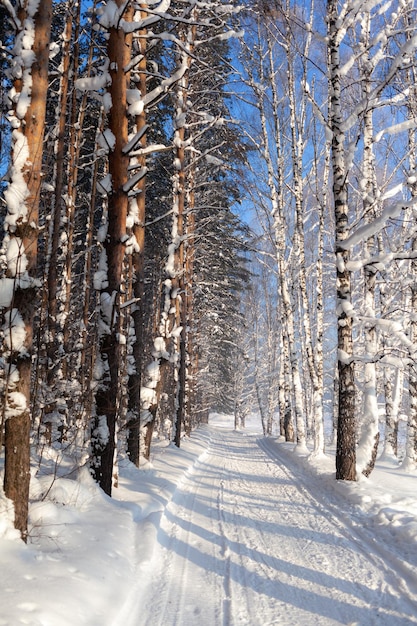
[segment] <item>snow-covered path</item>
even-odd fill
[[[395,562],[390,562],[369,535],[351,521],[347,503],[344,509],[334,505],[334,495],[328,500],[323,485],[310,494],[304,486],[302,476],[286,454],[281,460],[279,450],[269,440],[228,430],[214,430],[208,450],[185,476],[160,520],[157,545],[152,559],[143,571],[140,593],[136,590],[134,606],[129,607],[130,618],[122,623],[137,626],[271,626],[275,624],[301,626],[340,624],[404,626],[417,623],[417,599],[416,590]]]

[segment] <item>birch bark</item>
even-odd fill
[[[368,476],[374,467],[379,440],[379,423],[378,414],[376,366],[374,360],[377,350],[377,341],[375,323],[369,322],[365,328],[365,350],[368,360],[364,367],[363,411],[361,434],[357,454],[357,470]],[[373,149],[373,112],[369,107],[364,114],[363,142],[364,146],[362,190],[364,215],[367,222],[372,221],[377,216],[375,168]],[[371,93],[372,65],[368,54],[371,22],[369,11],[365,10],[361,25],[360,48],[362,55],[362,98],[369,103]],[[372,320],[376,317],[375,302],[375,287],[377,270],[371,262],[364,267],[364,296],[365,316]],[[366,243],[366,257],[372,257],[375,246],[375,240],[372,236]]]
[[[330,95],[329,124],[332,135],[332,152],[333,198],[336,230],[335,238],[337,307],[338,337],[338,417],[336,463],[336,478],[344,480],[356,480],[356,435],[354,367],[352,337],[352,316],[351,277],[346,265],[350,255],[340,244],[347,238],[349,231],[348,220],[349,214],[347,194],[347,175],[344,151],[345,136],[343,128],[341,93],[340,50],[341,32],[338,25],[343,21],[339,15],[337,0],[328,0],[327,7],[328,40],[329,52],[329,85]]]

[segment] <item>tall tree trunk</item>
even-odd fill
[[[417,258],[411,260],[411,272],[415,279],[411,284],[411,307],[410,338],[413,343],[413,350],[410,355],[409,380],[409,394],[410,404],[407,431],[406,453],[403,463],[403,467],[413,469],[417,467],[417,381],[416,362],[415,358],[417,345]],[[408,72],[410,94],[408,100],[408,119],[415,120],[417,113],[417,69],[415,63]],[[409,132],[408,140],[409,148],[409,172],[415,172],[417,165],[417,150],[416,131],[413,127]],[[408,41],[410,41],[414,26],[411,15],[407,13],[406,18],[406,23],[409,28],[406,29],[407,37]],[[417,182],[414,182],[411,187],[411,194],[413,198],[417,198]],[[415,235],[412,241],[412,248],[413,252],[417,252],[417,238]],[[414,4],[410,3],[410,9]]]
[[[60,365],[60,359],[58,355],[59,318],[58,277],[62,268],[59,264],[59,250],[62,225],[65,183],[65,172],[66,148],[68,141],[66,130],[71,58],[71,52],[74,42],[72,37],[73,23],[74,3],[70,1],[63,36],[63,42],[60,85],[56,139],[54,185],[54,202],[49,241],[50,251],[48,261],[47,292],[48,299],[47,314],[47,384],[48,394],[52,394],[52,388],[55,382],[62,377],[56,375]],[[56,411],[56,401],[49,397],[44,419],[50,430],[52,427],[51,415]]]
[[[347,172],[346,171],[344,149],[345,137],[343,129],[343,122],[341,96],[340,43],[338,0],[328,0],[327,7],[329,58],[329,79],[330,99],[329,124],[332,134],[333,197],[336,232],[335,238],[338,339],[338,375],[339,381],[337,445],[336,456],[336,478],[344,480],[356,480],[356,431],[355,408],[355,389],[352,332],[351,276],[346,264],[349,258],[349,253],[342,245],[348,234]]]
[[[318,408],[314,412],[314,420],[313,427],[314,431],[313,435],[314,439],[313,456],[322,454],[325,448],[324,435],[323,404],[324,380],[323,347],[324,325],[324,307],[323,274],[324,241],[325,225],[325,216],[328,203],[328,192],[331,146],[330,141],[326,139],[324,150],[324,164],[322,176],[319,176],[319,162],[317,150],[318,146],[315,117],[313,123],[314,151],[314,166],[315,188],[319,214],[319,227],[316,272],[316,307],[317,311],[316,326],[315,357],[317,381],[317,387],[313,395],[313,404]]]
[[[127,452],[130,459],[135,465],[139,467],[140,449],[140,393],[143,362],[144,290],[144,261],[145,239],[146,191],[146,156],[139,151],[135,165],[143,175],[138,182],[130,207],[130,216],[133,222],[132,231],[134,242],[132,253],[133,285],[133,292],[134,302],[131,313],[134,327],[134,339],[132,348],[134,363],[134,369],[130,374],[128,382],[128,429]],[[141,99],[145,97],[147,90],[147,84],[146,29],[141,29],[134,41],[135,42],[140,59],[137,69],[137,83]],[[146,146],[146,111],[144,106],[142,112],[136,116],[136,131],[140,137],[139,146],[143,150]],[[143,20],[147,14],[142,10],[138,17]]]
[[[403,370],[397,367],[393,372],[391,368],[385,368],[385,375],[384,386],[386,411],[385,424],[384,446],[383,457],[390,459],[397,457],[398,451],[398,429],[399,409],[402,395],[404,374]]]
[[[195,156],[192,152],[190,158],[188,180],[186,228],[187,235],[185,243],[184,278],[184,322],[186,336],[185,355],[186,360],[185,367],[185,401],[184,420],[185,434],[189,437],[196,421],[195,412],[195,386],[198,374],[198,357],[195,352],[194,337],[194,315],[193,286],[195,251],[195,231],[196,227],[195,218],[195,172],[196,168],[195,161]]]
[[[125,152],[128,140],[127,94],[130,76],[127,68],[131,60],[132,34],[126,34],[122,27],[110,26],[107,46],[111,83],[109,90],[112,104],[108,116],[108,127],[111,133],[110,149],[108,159],[108,168],[112,184],[108,197],[108,226],[102,252],[102,267],[107,276],[101,282],[100,297],[100,353],[99,357],[102,367],[102,374],[96,393],[96,416],[93,420],[91,440],[92,451],[91,470],[93,476],[107,494],[111,496],[115,448],[116,427],[119,402],[120,342],[120,318],[119,309],[123,262],[126,242],[126,223],[128,208],[129,155]],[[133,7],[122,0],[116,2],[119,9],[123,9],[124,21],[131,21],[133,16]]]
[[[179,82],[176,98],[176,127],[174,141],[176,148],[176,172],[174,176],[173,201],[177,214],[178,244],[176,252],[176,269],[175,284],[177,289],[176,308],[176,327],[180,330],[178,338],[177,388],[176,399],[176,414],[173,440],[178,447],[180,446],[181,430],[185,423],[187,371],[187,303],[185,280],[186,276],[185,247],[186,228],[187,224],[185,214],[187,195],[187,185],[190,181],[186,174],[186,154],[185,150],[186,130],[185,118],[189,110],[189,73],[193,60],[192,54],[197,31],[195,23],[197,18],[197,10],[193,8],[191,14],[194,24],[182,30],[180,38],[183,42],[187,61],[188,71],[184,74]]]
[[[287,27],[287,68],[289,99],[293,180],[292,184],[295,208],[295,230],[294,237],[295,255],[298,260],[297,272],[299,281],[302,309],[302,326],[305,338],[306,359],[311,382],[313,387],[313,421],[318,435],[323,427],[323,408],[322,404],[323,396],[322,381],[318,375],[317,354],[314,350],[311,327],[311,306],[308,299],[307,288],[307,275],[305,255],[305,247],[303,197],[303,180],[302,173],[304,120],[305,116],[305,101],[301,106],[301,110],[297,115],[296,104],[295,82],[291,41],[291,30]],[[309,35],[304,51],[304,58],[308,58],[311,37]],[[323,447],[319,449],[315,448],[315,454],[323,453]],[[302,82],[307,82],[306,74]],[[319,436],[314,440],[319,443]],[[287,13],[290,8],[287,4]],[[320,442],[324,443],[321,437]]]
[[[37,304],[37,253],[39,205],[42,180],[42,162],[48,79],[49,46],[52,14],[52,0],[46,0],[37,7],[34,16],[29,2],[23,4],[18,10],[19,28],[16,34],[15,57],[21,61],[15,65],[13,126],[12,141],[12,158],[13,164],[10,184],[5,193],[7,212],[5,220],[8,264],[6,278],[12,290],[5,314],[5,353],[6,385],[4,402],[5,418],[5,451],[4,488],[6,496],[13,501],[15,513],[15,526],[25,541],[27,536],[28,503],[30,475],[30,450],[29,439],[31,423],[30,407],[31,359],[33,339],[33,319]],[[27,33],[33,33],[33,41]]]
[[[364,403],[362,431],[357,456],[357,469],[366,476],[370,475],[375,463],[379,439],[379,424],[378,415],[376,366],[374,360],[377,350],[376,326],[373,320],[376,316],[375,303],[376,268],[371,264],[366,264],[364,271],[364,292],[365,315],[370,319],[365,328],[365,350],[368,360],[364,367],[364,389],[363,393]],[[373,111],[368,109],[364,114],[364,120],[363,141],[364,145],[362,190],[363,198],[363,210],[366,221],[371,222],[376,216],[376,192],[375,169],[373,150]],[[362,27],[360,45],[363,54],[362,81],[362,91],[364,100],[369,101],[371,89],[372,72],[368,51],[370,32],[370,13],[366,11],[361,23]],[[366,243],[366,250],[367,258],[372,257],[375,246],[375,238],[371,237]]]
[[[176,157],[177,171],[174,175],[174,202],[177,220],[177,240],[175,266],[175,273],[173,284],[176,291],[175,305],[176,309],[175,332],[177,333],[176,364],[177,373],[176,410],[173,441],[180,448],[182,426],[184,422],[186,371],[186,308],[184,272],[185,268],[184,248],[185,244],[184,239],[185,231],[184,224],[185,220],[184,216],[186,191],[185,186],[185,126],[182,121],[186,111],[188,76],[187,74],[182,78],[177,105],[177,120],[181,120],[175,132]]]
[[[284,167],[281,142],[282,129],[279,114],[279,95],[277,91],[274,62],[272,49],[271,36],[268,30],[267,36],[270,79],[273,101],[273,120],[274,124],[277,170],[276,174],[277,186],[275,180],[272,155],[269,149],[269,141],[263,99],[260,109],[263,141],[265,146],[265,155],[268,171],[268,183],[271,194],[273,225],[274,231],[282,310],[285,321],[284,340],[288,349],[290,379],[292,384],[292,392],[287,398],[287,403],[285,422],[289,441],[293,435],[293,426],[291,422],[291,396],[294,400],[294,413],[296,449],[304,452],[306,444],[305,422],[301,381],[299,357],[295,340],[294,304],[291,299],[291,293],[288,282],[288,269],[285,260],[285,250],[284,185]]]

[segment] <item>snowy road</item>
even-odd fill
[[[303,485],[302,475],[297,473],[297,465],[270,440],[227,430],[214,429],[209,448],[183,480],[161,518],[157,545],[152,559],[143,573],[147,581],[130,610],[131,626],[281,626],[346,625],[371,626],[375,625],[404,626],[417,623],[417,590],[401,570],[399,562],[390,562],[370,536],[351,521],[348,508],[343,509],[319,487],[312,495]]]

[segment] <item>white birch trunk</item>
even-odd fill
[[[365,355],[368,360],[364,367],[363,406],[362,426],[357,455],[357,471],[369,476],[375,463],[379,439],[379,433],[376,366],[374,360],[377,350],[377,340],[375,324],[371,322],[365,328]],[[375,170],[373,150],[373,113],[370,109],[364,113],[364,128],[363,137],[364,149],[362,191],[363,197],[363,210],[368,222],[376,218],[376,193]],[[368,51],[370,32],[370,14],[366,12],[362,23],[362,30],[360,44],[364,60],[363,66],[362,91],[364,100],[369,100],[371,88],[372,71]],[[364,298],[365,316],[372,320],[376,317],[375,301],[376,268],[371,264],[364,267]],[[374,250],[374,238],[370,238],[366,245],[367,258],[372,257]]]
[[[340,45],[343,34],[339,25],[344,22],[339,15],[337,0],[328,0],[327,11],[329,46],[329,80],[330,98],[329,123],[332,134],[332,162],[334,207],[336,230],[335,253],[336,251],[338,338],[338,369],[339,385],[338,418],[336,461],[336,478],[344,480],[356,480],[356,433],[354,369],[352,335],[352,320],[351,277],[346,265],[349,255],[342,245],[349,232],[348,221],[347,176],[344,150],[345,136],[343,129],[343,117],[341,95]]]
[[[283,179],[282,164],[280,152],[281,132],[278,116],[278,98],[275,85],[275,75],[271,43],[268,40],[269,46],[270,72],[270,82],[273,93],[275,136],[275,144],[278,152],[277,167],[276,173],[278,185],[275,184],[275,175],[272,157],[269,146],[269,142],[264,104],[262,94],[259,94],[259,108],[264,148],[264,158],[267,165],[268,175],[268,183],[272,206],[273,228],[274,228],[277,264],[280,284],[280,291],[283,315],[285,322],[285,332],[288,343],[289,355],[291,370],[294,405],[294,414],[296,430],[296,451],[306,453],[306,442],[305,421],[301,380],[299,365],[299,357],[295,341],[294,303],[292,302],[287,278],[288,270],[284,259],[285,243],[285,230],[283,214]]]
[[[309,374],[313,389],[312,417],[314,426],[314,454],[318,455],[324,452],[323,423],[323,390],[322,381],[318,374],[318,366],[316,358],[320,356],[320,352],[314,352],[311,328],[311,304],[308,300],[307,288],[306,265],[304,244],[305,240],[304,226],[302,162],[303,156],[303,138],[305,111],[305,101],[302,102],[300,111],[297,116],[296,107],[296,99],[294,73],[290,41],[291,34],[288,28],[287,33],[287,49],[289,105],[290,114],[292,162],[293,170],[293,192],[295,204],[296,222],[294,240],[296,257],[298,258],[298,276],[302,307],[301,316],[302,328],[304,333],[306,357]],[[305,58],[308,57],[311,38],[308,36],[304,51]]]

